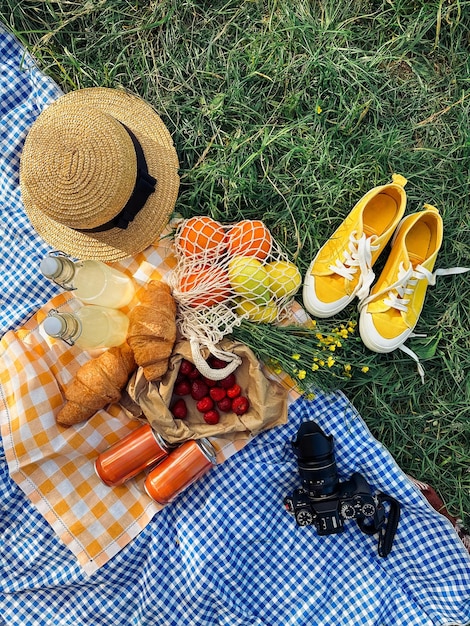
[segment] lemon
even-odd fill
[[[275,304],[271,303],[264,305],[259,305],[247,300],[239,299],[236,310],[239,315],[243,316],[247,315],[250,320],[257,322],[271,323],[277,320],[279,312],[278,308]]]
[[[296,265],[289,261],[280,260],[267,263],[265,267],[268,276],[268,284],[271,291],[277,298],[281,298],[291,296],[297,292],[301,285],[301,275],[299,270]]]
[[[271,296],[269,288],[269,278],[264,265],[260,261],[253,257],[243,256],[235,256],[228,262],[228,273],[231,286],[236,295],[241,297],[246,300],[250,300],[257,304],[264,304],[268,302]]]

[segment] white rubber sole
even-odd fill
[[[370,350],[379,353],[389,353],[401,347],[406,341],[412,333],[413,329],[409,329],[393,339],[386,339],[377,332],[372,320],[372,315],[364,311],[362,311],[359,318],[359,334],[364,345]]]
[[[315,278],[311,273],[311,269],[315,260],[314,260],[310,266],[305,276],[302,295],[304,307],[308,312],[316,317],[323,318],[329,318],[341,312],[344,308],[350,304],[355,297],[355,293],[349,296],[346,296],[336,301],[326,303],[318,299],[316,295],[315,284]]]

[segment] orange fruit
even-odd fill
[[[230,228],[226,236],[227,238],[228,250],[231,255],[242,256],[253,256],[263,261],[270,253],[273,241],[271,233],[261,220],[242,220]]]
[[[179,289],[181,293],[187,293],[190,298],[187,303],[190,306],[195,307],[204,305],[209,307],[224,302],[230,298],[231,294],[231,288],[227,272],[222,268],[215,266],[208,266],[199,270],[183,275],[180,280]]]
[[[207,216],[197,216],[188,219],[184,222],[176,240],[177,245],[185,256],[199,256],[208,253],[215,253],[218,249],[221,253],[224,247],[225,237],[225,229],[219,222]]]

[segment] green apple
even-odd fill
[[[229,278],[232,288],[236,295],[253,302],[257,304],[264,304],[268,302],[271,296],[269,288],[269,278],[264,265],[255,257],[235,256],[228,262],[228,272]]]
[[[275,297],[280,298],[291,296],[297,292],[301,284],[301,275],[296,265],[289,261],[279,260],[268,263],[265,267],[268,275],[268,284],[271,291]]]
[[[271,323],[276,321],[279,313],[279,309],[275,304],[271,302],[265,305],[258,305],[253,302],[239,298],[238,301],[236,311],[240,316],[247,316],[251,320],[257,322]]]

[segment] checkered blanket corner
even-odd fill
[[[184,492],[174,503],[157,513],[137,530],[126,522],[123,543],[99,565],[84,566],[76,557],[84,545],[63,526],[36,490],[35,477],[17,468],[11,432],[20,432],[36,441],[25,450],[35,471],[44,471],[44,464],[39,463],[42,430],[28,430],[30,416],[46,430],[51,424],[51,412],[40,410],[49,402],[32,377],[35,367],[19,368],[26,346],[33,359],[50,359],[38,341],[35,314],[54,298],[64,298],[36,270],[47,247],[27,222],[18,187],[18,164],[25,133],[40,111],[61,93],[53,81],[42,74],[14,37],[0,25],[0,139],[1,277],[0,316],[4,362],[27,397],[33,389],[38,406],[21,411],[6,372],[0,386],[2,437],[0,441],[0,622],[13,626],[31,626],[91,624],[101,626],[114,622],[124,625],[271,626],[377,626],[385,624],[416,626],[462,625],[470,622],[470,559],[450,522],[432,509],[382,445],[374,439],[345,396],[317,394],[313,401],[291,397],[288,423],[262,433]],[[311,418],[335,438],[338,468],[342,479],[359,470],[371,485],[399,499],[403,510],[392,552],[385,560],[377,555],[377,537],[364,534],[351,519],[343,533],[320,538],[313,527],[298,527],[283,507],[283,499],[300,481],[290,443],[301,422]],[[78,450],[67,452],[70,470],[76,471],[76,457],[91,454],[89,440],[80,441],[80,429],[74,429]],[[156,256],[131,260],[128,271],[150,271],[162,261]],[[119,499],[109,500],[104,492],[94,500],[97,513],[112,505],[119,519]],[[74,507],[74,519],[80,518],[79,499],[72,501],[64,490],[63,517],[70,520],[70,507]],[[58,440],[50,446],[47,461],[52,469],[63,451]],[[95,537],[88,513],[79,521],[89,536]],[[54,472],[43,475],[45,490],[55,489]],[[50,393],[57,393],[53,379],[45,377]],[[89,472],[90,463],[83,461],[80,472]]]

